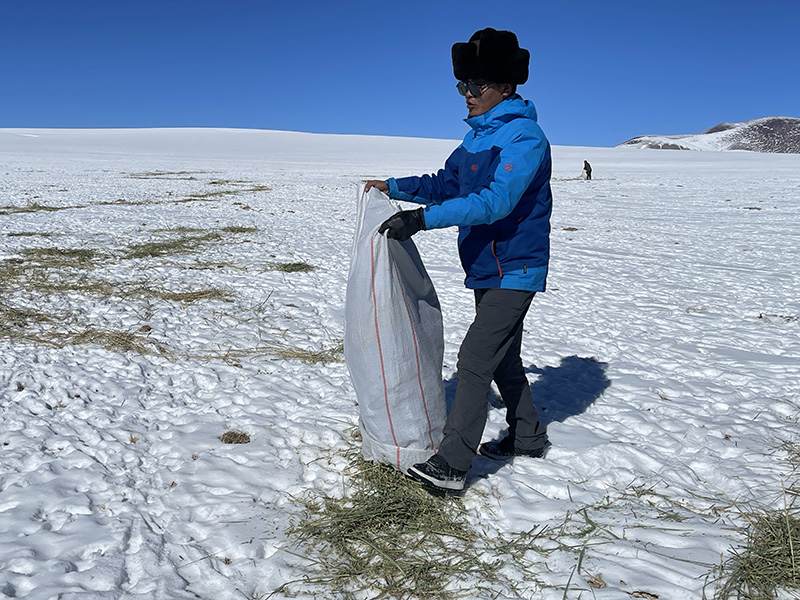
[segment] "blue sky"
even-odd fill
[[[11,0],[0,2],[0,127],[131,127],[210,126],[461,139],[466,131],[464,100],[456,93],[449,48],[483,27],[513,30],[532,55],[531,78],[519,91],[537,104],[541,124],[553,144],[611,146],[641,134],[695,133],[719,123],[775,115],[800,117],[800,34],[800,3],[796,0],[763,0],[759,2],[693,0],[586,0],[380,1],[130,0]]]

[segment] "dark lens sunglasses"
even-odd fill
[[[473,97],[477,98],[481,97],[482,93],[485,89],[491,85],[491,83],[485,83],[481,84],[477,83],[472,83],[464,81],[459,81],[457,84],[457,90],[462,96],[466,96],[468,91]]]

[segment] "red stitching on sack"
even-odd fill
[[[375,274],[374,251],[374,236],[371,240],[371,278],[375,325],[381,368],[381,374],[383,383],[386,409],[393,441],[397,449],[397,467],[400,471],[400,449],[395,434],[389,405],[387,383],[386,385],[385,369],[379,331],[377,313],[377,301],[375,293]]]
[[[412,316],[404,290],[401,285],[401,290],[409,319],[414,345],[418,374],[418,380],[425,414],[429,430],[429,437],[432,449],[436,452],[436,450],[432,436],[432,429],[427,408],[427,404],[421,378],[421,369],[416,334],[414,329]],[[400,278],[399,271],[396,264],[394,266],[399,281]]]

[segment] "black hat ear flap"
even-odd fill
[[[478,69],[478,65],[477,46],[472,43],[457,43],[452,46],[452,59],[455,78],[460,81],[479,78]]]
[[[529,70],[530,54],[528,50],[520,48],[516,53],[516,54],[511,67],[513,72],[513,83],[520,85],[524,84],[528,80],[529,74]]]

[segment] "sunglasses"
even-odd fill
[[[491,83],[472,83],[464,81],[459,81],[456,86],[458,91],[462,96],[466,96],[468,91],[473,97],[477,98],[481,97],[483,91],[491,85]]]

